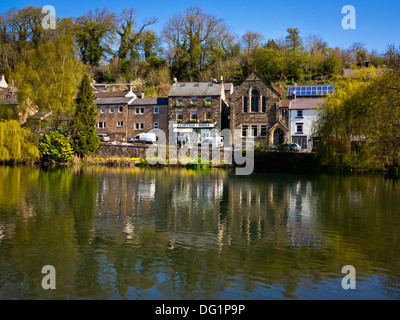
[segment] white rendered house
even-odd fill
[[[313,137],[312,135],[314,122],[317,121],[318,113],[318,108],[324,104],[325,100],[324,98],[294,98],[291,102],[289,109],[289,123],[291,135],[291,142],[296,143],[301,146],[302,150],[311,151],[313,147]]]

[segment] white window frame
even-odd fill
[[[107,122],[103,121],[101,121],[97,123],[97,129],[106,129],[107,127]],[[101,123],[101,128],[100,126]]]
[[[158,108],[160,107],[156,106],[154,108],[154,114],[159,114],[160,109]]]
[[[304,124],[302,123],[296,123],[296,134],[303,134],[304,132]],[[301,131],[298,130],[301,125]]]
[[[144,131],[145,129],[145,123],[135,123],[135,130],[138,131]]]
[[[102,114],[106,113],[106,107],[105,106],[101,106],[100,109],[100,110]]]
[[[154,122],[153,127],[153,129],[159,129],[159,122]]]
[[[141,115],[145,114],[145,107],[135,107],[135,114],[137,114]]]
[[[250,131],[250,137],[258,137],[258,125],[251,125],[250,128],[251,126]],[[252,134],[254,133],[253,130],[253,129],[256,128],[256,135]]]
[[[117,127],[120,128],[121,128],[125,125],[123,125],[123,121],[118,121],[117,123]]]
[[[124,107],[123,106],[119,106],[118,109],[118,113],[123,113],[123,109]],[[121,110],[122,107],[122,112]]]
[[[110,106],[110,108],[109,113],[114,114],[115,106]]]
[[[249,125],[242,125],[241,128],[241,134],[242,138],[245,138],[249,136]],[[243,134],[243,130],[245,126],[246,128],[246,133],[245,137]]]

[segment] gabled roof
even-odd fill
[[[248,81],[260,81],[264,83],[271,91],[279,97],[281,96],[275,89],[271,84],[266,81],[255,71],[253,71],[249,76],[244,82],[244,83]]]
[[[137,98],[134,97],[112,97],[108,98],[96,98],[94,102],[97,105],[124,105],[129,104]]]
[[[298,99],[292,100],[289,108],[291,110],[301,109],[299,110],[308,109],[315,109],[324,104],[326,100],[323,98],[300,98],[302,99]]]
[[[5,79],[4,75],[1,75],[0,80],[0,88],[8,88],[8,85]]]
[[[123,91],[119,91],[107,92],[105,91],[96,93],[96,98],[106,98],[125,97],[136,97],[134,96],[140,97],[142,96],[142,92],[134,92],[129,90],[125,90]]]
[[[136,99],[132,101],[129,105],[141,106],[146,105],[168,105],[168,98],[146,98],[142,99]]]
[[[219,83],[205,82],[196,82],[180,83],[178,82],[173,84],[168,97],[181,97],[190,96],[197,97],[201,96],[205,97],[212,96],[221,96],[223,90],[223,85]]]

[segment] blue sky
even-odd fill
[[[223,18],[225,22],[239,36],[249,30],[263,33],[266,39],[277,39],[286,35],[286,29],[290,27],[298,27],[304,37],[310,34],[320,35],[331,47],[348,48],[354,41],[363,41],[368,49],[375,49],[380,53],[386,49],[388,44],[400,45],[399,37],[400,25],[400,0],[318,0],[294,0],[278,1],[262,0],[240,1],[231,0],[175,1],[158,0],[138,1],[68,0],[70,1],[50,0],[41,1],[37,0],[26,1],[20,0],[0,0],[0,12],[5,12],[12,8],[20,8],[31,5],[35,6],[54,5],[58,17],[77,17],[89,10],[97,7],[101,8],[106,7],[119,14],[123,8],[135,8],[139,22],[148,17],[156,16],[160,20],[153,28],[159,31],[172,14],[183,10],[192,4],[199,4],[205,12],[211,13]],[[356,9],[356,30],[343,30],[342,25],[343,16],[342,7],[346,5],[353,5]]]

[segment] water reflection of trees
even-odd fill
[[[2,266],[0,280],[13,273],[6,282],[18,288],[16,296],[47,297],[39,288],[41,275],[37,265],[54,264],[58,272],[58,288],[55,297],[151,299],[175,299],[266,298],[297,298],[300,290],[314,291],[321,284],[330,283],[340,295],[341,267],[348,264],[355,265],[359,274],[381,276],[381,295],[393,298],[399,297],[399,261],[397,257],[399,216],[395,214],[399,201],[399,189],[396,181],[379,177],[351,177],[276,175],[258,175],[247,177],[236,177],[230,171],[216,170],[197,171],[168,168],[156,170],[140,169],[93,168],[77,169],[65,168],[54,170],[0,171],[0,176],[19,196],[6,198],[7,188],[0,189],[0,199],[6,199],[0,208],[0,261],[13,261],[6,268]],[[389,262],[393,270],[382,271]],[[0,288],[0,293],[10,289]]]

